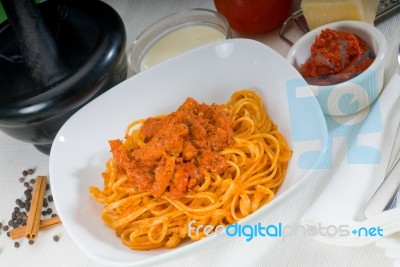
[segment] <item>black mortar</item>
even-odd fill
[[[17,139],[34,144],[41,151],[48,154],[55,136],[65,121],[81,107],[102,93],[125,79],[127,74],[127,66],[125,54],[126,36],[124,25],[116,11],[106,4],[100,1],[68,1],[52,0],[40,4],[21,8],[33,12],[27,15],[19,10],[13,10],[7,7],[8,2],[16,0],[1,0],[10,19],[0,24],[0,129],[7,134]],[[36,32],[30,37],[28,29],[32,28],[27,17],[31,16],[39,25],[33,28]],[[20,13],[25,14],[22,19],[17,17]]]

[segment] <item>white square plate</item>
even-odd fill
[[[191,51],[162,63],[136,75],[111,89],[85,106],[70,118],[60,130],[53,144],[50,156],[50,180],[56,208],[66,230],[78,247],[92,258],[104,264],[124,266],[134,266],[154,263],[177,257],[182,254],[196,251],[227,236],[216,235],[194,242],[184,242],[175,249],[159,249],[151,251],[134,251],[124,246],[114,232],[104,224],[100,217],[102,208],[89,194],[88,188],[94,185],[102,188],[103,182],[101,174],[105,169],[105,162],[111,155],[107,140],[119,138],[123,139],[125,129],[130,122],[137,119],[175,111],[189,96],[201,102],[212,103],[226,103],[233,92],[246,88],[256,90],[263,99],[267,112],[284,135],[293,151],[293,155],[285,179],[274,200],[240,222],[254,222],[263,215],[279,205],[286,199],[302,188],[312,168],[317,168],[326,150],[328,138],[326,124],[320,106],[301,76],[285,59],[272,49],[258,42],[246,39],[232,39],[208,45]]]

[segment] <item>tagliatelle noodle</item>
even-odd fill
[[[233,142],[218,153],[226,160],[228,168],[221,174],[207,172],[199,183],[192,190],[185,192],[181,198],[173,199],[167,190],[159,196],[154,196],[150,191],[140,191],[128,178],[126,173],[118,164],[115,158],[110,158],[106,164],[106,169],[103,174],[104,188],[91,187],[90,192],[96,201],[105,204],[102,213],[102,220],[115,231],[125,245],[135,250],[148,250],[163,247],[171,248],[175,247],[184,239],[198,240],[206,236],[203,229],[198,229],[189,233],[188,228],[189,223],[194,221],[193,227],[209,225],[215,226],[232,224],[253,213],[273,199],[286,174],[287,166],[292,153],[282,134],[278,130],[265,111],[261,99],[256,92],[249,90],[242,90],[233,94],[230,100],[222,107],[228,112],[232,122],[233,135]],[[125,139],[122,144],[127,150],[142,147],[146,143],[141,136],[140,129],[145,120],[138,120],[133,122],[127,127]]]

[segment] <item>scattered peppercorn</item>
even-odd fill
[[[31,193],[29,190],[25,190],[24,193],[24,194],[27,198],[27,196],[32,194]]]
[[[11,219],[8,223],[8,226],[15,228],[15,222],[12,220]]]
[[[53,238],[54,241],[57,242],[59,241],[59,236],[58,235],[54,235]]]
[[[23,197],[15,199],[15,206],[11,214],[10,219],[6,226],[4,223],[0,223],[0,234],[2,230],[7,233],[7,237],[11,237],[10,230],[22,226],[26,226],[28,217],[27,213],[30,209],[32,199],[33,187],[37,179],[29,178],[26,176],[34,174],[35,170],[33,169],[27,169],[22,172],[23,177],[21,177],[17,180],[26,188],[23,192]],[[41,215],[46,216],[56,217],[59,215],[53,213],[50,203],[54,201],[50,191],[43,197],[43,209]],[[58,242],[60,238],[57,234],[53,238],[54,242]],[[17,249],[21,245],[18,241],[13,244]],[[28,240],[29,245],[33,245],[34,241],[32,240]],[[46,190],[50,189],[50,184],[46,183]]]

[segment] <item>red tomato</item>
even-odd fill
[[[240,33],[247,34],[258,34],[270,31],[280,27],[288,16],[291,9],[292,0],[214,0],[217,11],[224,15],[230,24],[230,27]]]

